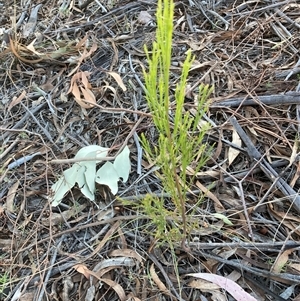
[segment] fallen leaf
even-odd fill
[[[85,265],[81,264],[78,264],[72,267],[77,270],[77,271],[83,275],[88,279],[89,279],[91,274],[90,275],[90,271]]]
[[[118,257],[120,256],[131,257],[137,259],[140,263],[142,262],[142,258],[136,251],[129,249],[115,249],[117,250],[113,250],[110,254],[110,256]]]
[[[214,201],[214,203],[215,209],[217,213],[221,213],[225,211],[225,209],[222,204],[219,200],[211,191],[198,181],[197,180],[196,185],[206,196]]]
[[[248,293],[244,290],[237,284],[233,281],[222,276],[206,273],[195,273],[193,274],[189,274],[186,276],[190,276],[206,280],[218,285],[229,293],[238,301],[259,301],[253,297]]]
[[[81,264],[78,264],[73,267],[78,271],[78,272],[82,274],[88,279],[89,279],[91,275],[100,281],[105,283],[113,289],[116,293],[121,301],[125,301],[126,299],[126,295],[124,290],[119,284],[112,280],[104,278],[99,277],[96,273],[88,269],[85,265]]]
[[[129,175],[131,166],[129,157],[130,151],[128,147],[129,146],[125,146],[121,153],[116,157],[113,164],[120,178],[122,178],[123,182],[127,182]]]
[[[12,185],[9,189],[8,194],[7,192],[6,207],[7,211],[11,213],[14,213],[16,208],[15,209],[14,202],[16,193],[19,186],[19,181],[18,181]]]
[[[232,147],[229,147],[228,156],[228,166],[230,166],[237,157],[239,155],[240,151]],[[235,145],[239,147],[241,147],[242,143],[241,139],[237,132],[234,130],[233,129],[232,138],[232,143]]]
[[[160,290],[161,291],[169,296],[172,294],[170,292],[164,284],[159,278],[155,270],[154,265],[153,263],[150,268],[150,273],[151,277]]]
[[[145,25],[150,23],[153,19],[151,15],[146,11],[141,11],[139,14],[137,21],[142,24],[146,24]]]
[[[11,103],[10,103],[8,107],[8,111],[10,111],[14,106],[18,104],[24,99],[26,95],[26,91],[24,89],[18,97],[13,97],[13,99]]]
[[[295,251],[295,249],[291,248],[293,249],[290,249],[286,250],[279,255],[276,259],[272,267],[271,266],[271,271],[275,273],[279,273],[283,271],[282,270],[287,263],[289,259],[289,255]]]
[[[123,91],[126,91],[127,90],[119,74],[115,72],[111,71],[106,71],[106,73],[110,74],[116,81]]]
[[[83,71],[85,72],[78,72],[73,75],[71,79],[70,86],[69,90],[68,90],[67,94],[72,93],[75,99],[75,100],[82,108],[87,109],[93,108],[96,103],[96,99],[95,96],[91,90],[90,91],[91,86],[88,80],[88,76],[91,74],[87,71]]]
[[[97,172],[95,181],[99,184],[108,186],[113,194],[115,195],[118,191],[118,186],[119,176],[117,172],[114,167],[114,165],[110,162],[106,162]]]

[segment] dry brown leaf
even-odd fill
[[[96,100],[95,96],[91,90],[87,88],[81,87],[80,88],[80,89],[83,95],[84,99],[84,101],[89,101],[87,102],[92,103],[96,104]],[[91,104],[87,104],[90,106],[91,106]]]
[[[169,297],[171,294],[169,290],[168,290],[164,284],[159,278],[156,272],[155,271],[154,264],[152,264],[150,268],[150,273],[151,277],[160,290],[162,292],[168,295]]]
[[[125,301],[127,300],[126,295],[124,290],[119,284],[112,280],[104,278],[100,278],[99,280],[105,283],[111,287],[116,293],[121,301]]]
[[[69,91],[68,89],[67,94],[71,93],[73,89],[74,82],[80,78],[80,72],[75,74],[74,74],[71,79],[70,84]]]
[[[88,35],[86,35],[80,40],[79,40],[75,47],[78,49],[79,49],[84,46],[88,38]]]
[[[91,74],[87,71],[83,71],[85,72],[79,72],[73,75],[71,79],[70,87],[67,93],[67,94],[72,93],[75,99],[75,100],[82,108],[87,109],[93,108],[96,103],[96,99],[94,94],[93,93],[90,89],[91,86],[88,80],[88,76]]]
[[[299,273],[300,273],[300,263],[291,263],[293,264],[289,264],[288,266],[294,269]]]
[[[81,72],[81,78],[83,85],[85,88],[90,89],[91,87],[91,86],[88,80],[87,75],[85,72]]]
[[[294,215],[288,213],[284,211],[281,211],[277,209],[274,209],[273,204],[269,204],[269,207],[272,212],[273,216],[281,223],[286,227],[292,231],[293,231],[299,235],[300,235],[300,231],[298,230],[298,226],[300,223],[300,218]],[[295,223],[295,224],[293,223],[294,221]]]
[[[111,71],[106,71],[106,73],[107,73],[113,77],[124,92],[125,91],[127,90],[119,74],[115,72]]]
[[[219,290],[220,288],[220,286],[211,282],[201,279],[195,279],[197,280],[193,280],[187,285],[193,288],[199,289],[204,292],[209,292],[213,290]]]
[[[197,180],[196,185],[208,198],[209,198],[213,200],[215,205],[215,209],[217,213],[221,213],[225,211],[225,209],[217,197],[203,185],[198,181]]]
[[[78,271],[78,272],[82,274],[87,278],[89,279],[90,276],[92,276],[99,280],[100,281],[105,283],[111,287],[116,293],[121,301],[126,301],[126,296],[125,292],[121,286],[114,281],[106,278],[102,278],[100,277],[94,272],[88,269],[85,265],[81,264],[78,264],[73,267]]]
[[[18,181],[12,185],[9,190],[7,195],[6,204],[6,210],[11,213],[14,213],[15,211],[14,201],[17,190],[19,186],[19,181]]]
[[[8,107],[8,111],[10,111],[14,106],[18,104],[24,99],[26,95],[26,91],[24,89],[18,97],[13,97],[13,99],[11,103],[10,103]]]
[[[78,264],[72,267],[77,270],[77,271],[83,275],[88,279],[89,279],[91,274],[90,272],[91,272],[85,265],[81,264]]]
[[[232,147],[229,147],[228,156],[228,166],[230,166],[237,157],[239,155],[240,151]],[[234,130],[233,129],[232,138],[232,143],[239,147],[241,147],[242,143],[241,139],[237,132]]]
[[[199,177],[206,177],[219,178],[220,174],[220,171],[214,170],[210,170],[206,171],[202,171],[197,173],[196,176]],[[194,173],[192,173],[192,172],[188,170],[188,171],[190,175],[194,175]]]
[[[51,213],[50,217],[44,218],[42,218],[42,221],[43,225],[48,226],[52,226],[60,224],[65,221],[67,221],[72,217],[77,215],[78,213],[83,211],[83,209],[88,205],[80,205],[80,206],[72,208],[68,210],[64,211],[60,213],[54,213],[56,212]]]
[[[108,89],[112,91],[113,95],[112,93],[112,96],[115,97],[117,92],[115,88],[111,86],[107,83],[106,82],[106,86],[105,84],[102,88],[104,94]]]
[[[286,264],[289,259],[289,255],[294,252],[295,249],[290,249],[286,250],[277,257],[271,269],[272,272],[276,273],[280,273]]]
[[[299,178],[300,172],[300,161],[298,161],[297,164],[297,169],[295,173],[294,172],[294,176],[290,183],[290,186],[293,188]]]
[[[127,297],[128,297],[127,301],[140,301],[142,300],[138,298],[133,295],[133,293],[129,293]]]
[[[26,47],[27,49],[33,53],[39,56],[42,56],[43,54],[38,52],[38,51],[35,50],[34,44],[36,41],[36,39],[35,39],[27,46]]]
[[[95,271],[95,267],[94,270],[95,274],[99,277],[101,278],[107,274],[108,274],[109,277],[110,273],[108,272],[115,270],[116,268],[115,266],[111,266],[106,268],[105,268]]]
[[[129,257],[137,259],[141,264],[142,262],[142,258],[136,251],[129,249],[115,249],[117,250],[113,250],[110,254],[110,256],[119,257],[117,256],[124,257]]]
[[[93,44],[89,51],[88,52],[85,48],[82,52],[81,55],[78,59],[75,59],[78,61],[77,66],[66,76],[69,77],[75,73],[79,68],[83,61],[88,58],[96,51],[98,47],[96,43],[93,43]],[[75,47],[79,49],[80,48],[83,46],[85,46],[85,41],[86,43],[87,36],[85,36]]]
[[[224,301],[228,300],[225,297],[224,293],[221,293],[220,290],[220,286],[208,281],[200,279],[196,279],[198,280],[193,280],[187,285],[189,286],[196,289],[200,289],[203,292],[207,292],[211,294],[212,294],[212,300]]]

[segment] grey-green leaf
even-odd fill
[[[115,169],[113,164],[111,162],[107,162],[97,171],[96,178],[96,182],[100,184],[109,186],[109,189],[110,187],[112,193],[115,194],[118,192],[118,184],[119,176]]]
[[[128,146],[125,146],[121,153],[116,157],[114,163],[113,162],[114,167],[118,174],[121,179],[122,177],[123,182],[126,182],[128,179],[131,167],[131,164],[129,156],[130,152]]]

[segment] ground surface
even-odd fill
[[[140,148],[137,138],[143,132],[155,146],[157,135],[144,97],[142,68],[148,68],[142,45],[150,46],[155,37],[155,1],[97,1],[81,3],[53,0],[40,2],[32,0],[15,7],[13,1],[1,2],[0,33],[3,40],[0,56],[0,157],[1,163],[0,186],[0,300],[7,300],[182,300],[234,300],[227,290],[206,284],[187,274],[200,272],[223,276],[234,281],[257,300],[300,300],[299,220],[300,202],[298,194],[300,169],[298,140],[299,126],[300,22],[300,1],[176,1],[174,21],[175,26],[170,89],[174,91],[187,49],[192,49],[195,59],[189,76],[186,97],[186,110],[192,110],[200,83],[215,85],[206,119],[212,127],[205,140],[214,147],[213,154],[203,170],[199,172],[186,202],[187,210],[192,209],[197,225],[187,240],[188,250],[184,250],[174,241],[174,253],[169,246],[155,241],[150,220],[135,208],[146,193],[160,195],[164,192],[159,179],[159,173],[144,157],[141,161],[137,152]],[[74,188],[58,207],[52,207],[49,201],[51,187],[70,165],[66,160],[72,158],[83,147],[92,144],[110,147],[112,156],[125,144],[129,146],[132,165],[129,181],[119,185],[118,195],[130,202],[125,207],[103,186],[97,188],[97,195],[94,203],[85,198]],[[79,85],[88,92],[91,102],[96,98],[98,106],[82,108],[85,104],[75,101],[76,93],[72,84],[73,75],[88,71],[87,83],[80,76]],[[32,159],[19,165],[9,165],[17,160],[36,154]],[[195,207],[202,192],[206,193],[205,199]],[[166,198],[164,206],[171,208],[172,202]],[[121,77],[115,79],[108,71],[113,71]],[[218,212],[230,220],[215,217]]]

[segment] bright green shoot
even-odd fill
[[[9,276],[7,272],[3,273],[5,274],[0,275],[0,298],[1,296],[4,292],[5,288],[8,286],[9,282]]]
[[[173,19],[174,5],[173,0],[159,0],[157,11],[157,25],[156,40],[153,45],[151,54],[146,47],[145,50],[149,65],[149,71],[144,73],[146,89],[146,97],[148,104],[153,116],[154,123],[159,133],[158,146],[152,147],[143,135],[142,139],[142,143],[148,156],[160,166],[161,170],[160,175],[165,191],[169,193],[171,199],[175,206],[175,212],[162,210],[161,214],[168,214],[173,217],[176,212],[178,217],[174,222],[174,225],[178,225],[178,230],[182,229],[182,246],[184,246],[189,232],[189,226],[188,217],[185,210],[187,192],[190,187],[193,180],[187,173],[187,168],[193,164],[195,172],[199,171],[203,167],[207,160],[209,153],[205,144],[202,143],[203,139],[209,128],[207,124],[200,127],[200,122],[208,107],[207,99],[212,90],[207,86],[201,85],[199,89],[199,94],[198,101],[194,116],[185,110],[185,94],[189,72],[193,59],[191,51],[187,51],[186,58],[182,68],[182,72],[180,80],[175,91],[175,105],[174,112],[171,111],[170,92],[170,73],[172,49]],[[160,219],[157,229],[162,232],[161,228],[162,224]],[[153,204],[157,207],[157,200],[153,200]],[[145,205],[145,209],[150,207]]]

